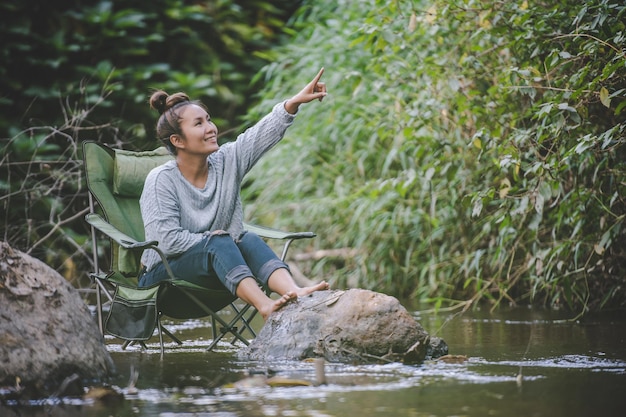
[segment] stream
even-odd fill
[[[167,326],[185,343],[182,347],[168,343],[164,359],[160,359],[156,337],[150,341],[148,352],[132,346],[124,351],[119,340],[107,337],[106,341],[119,373],[110,381],[112,389],[125,395],[122,399],[108,401],[68,398],[47,399],[26,406],[0,407],[1,416],[127,416],[190,417],[281,416],[302,417],[351,416],[363,417],[376,416],[484,416],[533,417],[626,416],[626,312],[596,314],[574,321],[572,313],[520,307],[491,311],[480,309],[463,312],[429,312],[416,309],[413,314],[429,333],[443,338],[449,346],[450,360],[431,360],[415,367],[398,363],[361,365],[326,363],[325,370],[327,384],[316,386],[315,364],[311,361],[261,363],[238,360],[236,353],[238,348],[225,341],[220,343],[216,351],[208,353],[204,350],[210,340],[210,322],[202,320],[174,321]],[[311,385],[267,386],[265,377],[273,375],[292,381],[306,381]],[[138,376],[136,384],[128,383],[133,370]],[[260,328],[263,323],[255,322],[253,327]]]

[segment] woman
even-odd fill
[[[234,294],[257,309],[264,319],[290,301],[314,291],[328,289],[328,284],[324,281],[313,286],[303,288],[296,285],[287,267],[260,237],[243,229],[243,212],[239,192],[243,177],[267,151],[280,141],[301,105],[326,96],[326,86],[320,81],[324,68],[295,96],[276,105],[270,113],[238,137],[236,141],[219,146],[217,140],[218,130],[202,103],[190,101],[185,93],[169,95],[162,91],[154,92],[149,104],[160,113],[156,128],[157,136],[174,155],[175,159],[151,171],[146,179],[140,203],[145,229],[145,240],[157,240],[176,276],[209,288],[225,287]],[[140,286],[147,286],[168,278],[164,267],[155,251],[145,251],[141,260],[146,270],[140,279]],[[259,287],[259,283],[280,295],[279,299],[273,300]]]

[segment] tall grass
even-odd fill
[[[249,218],[282,227],[314,229],[320,236],[312,249],[351,248],[347,256],[311,263],[307,273],[332,280],[336,286],[362,286],[422,301],[468,306],[477,300],[495,304],[529,302],[584,310],[625,304],[623,267],[624,171],[624,54],[617,46],[624,40],[621,5],[604,0],[565,8],[565,2],[537,5],[482,1],[416,2],[308,1],[292,22],[293,40],[278,52],[278,59],[258,76],[267,82],[261,103],[249,116],[255,120],[276,101],[296,92],[323,65],[330,95],[322,102],[304,106],[284,141],[256,167],[244,190]]]

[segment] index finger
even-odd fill
[[[316,85],[322,76],[324,72],[324,67],[322,67],[314,78],[311,82],[310,84]]]

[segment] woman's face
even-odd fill
[[[196,154],[208,155],[218,150],[219,146],[217,140],[218,130],[216,126],[211,120],[209,114],[201,107],[195,104],[191,104],[183,108],[180,114],[180,125],[183,136],[174,142],[175,147],[180,151]]]

